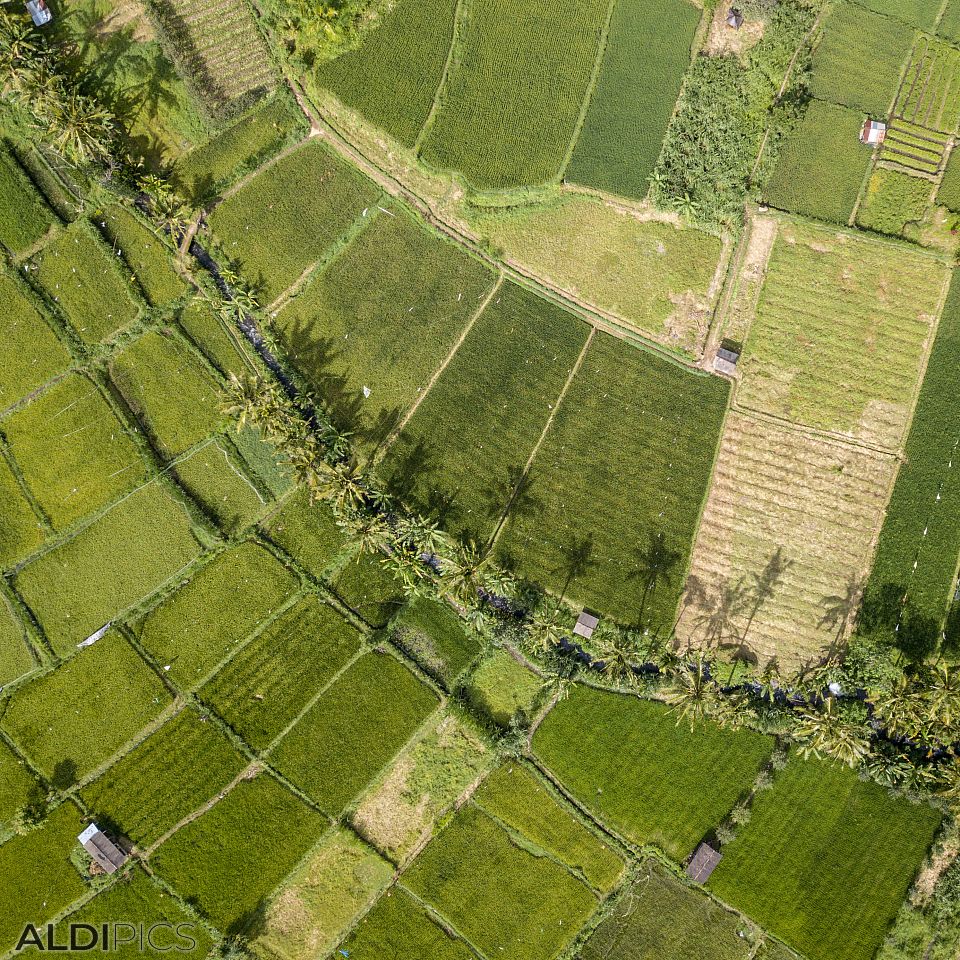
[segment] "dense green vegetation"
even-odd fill
[[[249,361],[245,361],[240,335],[236,330],[231,328],[214,310],[212,304],[200,298],[196,298],[181,312],[178,319],[179,325],[189,338],[221,373],[228,377],[231,373],[239,377],[248,374],[251,369]]]
[[[960,151],[952,150],[936,195],[936,201],[954,212],[960,212]]]
[[[882,14],[899,19],[920,29],[928,31],[932,29],[937,18],[938,6],[928,0],[861,0],[863,6]]]
[[[513,658],[506,650],[496,650],[480,663],[471,675],[465,689],[465,695],[473,710],[482,718],[505,730],[515,723],[523,727],[532,719],[532,715],[542,689],[542,680]]]
[[[43,199],[19,164],[14,154],[0,142],[0,242],[14,255],[21,255],[31,250],[45,235],[55,222],[55,218]]]
[[[0,684],[6,684],[31,670],[35,665],[34,657],[25,639],[23,626],[5,598],[0,604]],[[3,817],[3,801],[0,799],[0,821]]]
[[[2,496],[3,509],[0,513],[0,565],[7,568],[22,559],[41,545],[44,539],[44,532],[40,521],[23,492],[9,464],[5,458],[0,457],[0,496]]]
[[[348,537],[336,524],[332,513],[325,505],[313,502],[304,490],[291,497],[277,513],[273,515],[265,526],[268,537],[288,553],[316,578],[321,578],[337,554],[343,549]]]
[[[398,612],[405,599],[401,585],[390,572],[381,556],[362,553],[352,558],[341,570],[332,583],[333,590],[346,605],[371,627],[382,628]]]
[[[30,798],[35,781],[28,768],[4,743],[0,748],[0,831],[4,831],[9,823],[21,812]]]
[[[923,217],[929,204],[932,191],[929,181],[890,170],[877,168],[871,176],[857,214],[858,225],[883,233],[898,235],[902,234],[907,224],[919,222]]]

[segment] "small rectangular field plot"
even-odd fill
[[[437,706],[436,695],[395,658],[387,654],[371,653],[356,662],[326,689],[270,754],[270,762],[332,816],[337,816],[399,751]]]
[[[712,890],[812,960],[869,960],[874,957],[940,825],[942,814],[932,807],[892,798],[885,789],[869,781],[861,781],[850,768],[825,762],[806,762],[795,756],[776,779],[773,790],[760,793],[753,802],[751,822],[738,828],[736,839],[724,847],[724,857],[708,883]]]
[[[4,832],[7,826],[13,822],[30,801],[41,797],[41,788],[24,762],[8,748],[5,743],[0,742],[0,833]]]
[[[281,311],[275,320],[292,361],[316,387],[342,428],[352,431],[365,453],[382,442],[424,390],[470,318],[479,310],[495,279],[490,269],[447,240],[437,238],[398,207],[388,212],[377,211],[372,223]]]
[[[263,749],[297,719],[300,713],[360,648],[361,635],[334,610],[313,595],[308,594],[259,633],[200,690],[199,696],[210,705],[254,748]]]
[[[82,375],[74,374],[60,381],[2,422],[2,429],[28,486],[55,529],[62,530],[75,521],[104,506],[147,478],[147,466],[128,431],[94,383]]]
[[[469,803],[440,834],[436,836],[401,877],[401,884],[432,907],[487,958],[509,956],[522,960],[551,960],[564,950],[597,907],[600,900],[590,888],[556,860],[537,855],[515,842],[509,833],[477,806]]]
[[[447,367],[409,421],[380,469],[392,491],[423,514],[440,519],[455,534],[481,541],[489,537],[514,493],[530,456],[588,337],[590,327],[580,319],[518,286],[507,282],[494,296]]]
[[[334,560],[344,549],[349,536],[338,527],[329,505],[321,501],[312,502],[307,491],[299,488],[285,503],[282,508],[270,517],[264,524],[265,533],[270,540],[285,551],[313,577],[321,579]]]
[[[405,600],[401,585],[384,563],[385,555],[378,553],[360,553],[344,566],[332,582],[332,588],[338,597],[367,624],[376,629],[384,627],[394,614],[400,610]]]
[[[747,730],[730,731],[705,721],[692,730],[663,704],[578,685],[568,699],[560,702],[537,729],[533,742],[533,750],[577,801],[630,841],[638,845],[653,843],[680,862],[690,855],[703,837],[723,820],[769,758],[774,747],[773,739]]]
[[[860,0],[863,6],[889,17],[896,18],[924,30],[931,30],[936,22],[941,5],[940,0]]]
[[[887,129],[879,157],[885,161],[905,168],[912,173],[926,174],[931,177],[935,177],[943,164],[950,139],[948,135],[931,130],[895,116]]]
[[[658,356],[604,334],[597,334],[530,470],[528,480],[514,503],[497,546],[499,556],[534,580],[623,621],[665,625],[671,623],[682,586],[682,576],[706,491],[728,396],[728,384],[718,378],[694,374]]]
[[[211,229],[222,245],[224,252],[237,265],[264,305],[271,303],[315,264],[366,210],[375,204],[380,193],[375,186],[320,144],[313,142],[301,147],[265,168],[216,207],[209,219]]]
[[[894,110],[895,117],[929,130],[949,135],[954,132],[960,119],[960,51],[946,43],[925,35],[919,35],[897,98]]]
[[[57,220],[19,163],[15,155],[4,142],[0,140],[0,242],[14,257],[26,253],[41,241]]]
[[[541,183],[557,177],[574,133],[596,59],[608,6],[599,0],[564,0],[559,4],[545,0],[481,0],[473,5],[458,42],[462,45],[441,93],[441,107],[422,147],[422,158],[433,167],[458,169],[477,188],[498,188]]]
[[[93,646],[82,651],[54,671],[38,678],[14,692],[2,721],[2,728],[57,789],[66,789],[95,769],[160,714],[173,699],[157,675],[149,668],[120,634],[112,630]]]
[[[709,645],[743,642],[760,661],[776,655],[784,663],[814,658],[844,638],[852,622],[897,463],[896,458],[814,436],[747,414],[731,412],[727,420],[713,482],[694,548],[676,635],[685,641]]]
[[[0,687],[34,669],[36,662],[27,641],[24,628],[9,601],[0,594]]]
[[[188,304],[179,315],[178,320],[180,327],[190,340],[221,374],[228,378],[232,374],[240,378],[252,372],[254,368],[247,355],[248,347],[243,337],[232,322],[219,316],[212,303],[198,297]]]
[[[173,497],[156,481],[127,496],[74,536],[33,561],[17,574],[15,587],[32,610],[56,651],[62,654],[143,599],[182,570],[202,552],[184,502]]]
[[[319,82],[333,91],[343,103],[356,110],[408,147],[413,147],[419,133],[430,113],[443,73],[453,35],[457,4],[451,0],[402,0],[383,14],[378,16],[363,35],[360,47],[342,54],[335,60],[322,64],[317,71]]]
[[[242,772],[248,763],[213,721],[189,706],[157,730],[82,791],[83,800],[101,827],[107,824],[143,848],[155,842],[167,831],[197,809]]]
[[[22,560],[42,545],[45,537],[44,527],[22,489],[19,482],[6,458],[0,455],[0,501],[4,505],[0,515],[0,566],[7,568]]]
[[[766,279],[741,361],[742,381],[737,396],[738,404],[820,429],[842,433],[859,440],[894,449],[901,443],[948,278],[948,269],[936,259],[846,232],[783,224],[769,262]]]

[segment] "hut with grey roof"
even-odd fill
[[[80,843],[93,859],[106,873],[111,874],[117,871],[126,861],[127,857],[119,847],[103,833],[95,823],[91,823],[78,837]]]
[[[702,884],[706,882],[722,858],[721,854],[705,842],[700,844],[687,866],[686,871],[687,876],[696,882]]]

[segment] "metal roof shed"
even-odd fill
[[[736,351],[722,347],[718,350],[714,359],[713,366],[715,371],[730,376],[734,375],[740,354]]]
[[[722,855],[705,842],[700,845],[691,859],[686,869],[686,875],[699,884],[704,884],[722,859]]]
[[[590,639],[599,622],[599,617],[585,610],[579,616],[573,629],[573,633],[586,639]]]
[[[112,874],[126,862],[127,857],[99,828],[96,824],[92,823],[78,836],[78,840],[93,859],[106,873]]]

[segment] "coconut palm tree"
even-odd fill
[[[602,633],[597,640],[597,652],[603,664],[602,673],[615,686],[634,688],[637,684],[637,676],[634,666],[638,658],[638,653],[633,636],[612,628],[608,633]]]
[[[841,714],[835,698],[830,698],[825,701],[823,709],[818,712],[806,712],[802,714],[795,730],[795,735],[800,744],[800,752],[806,758],[813,756],[819,758],[823,756],[832,758],[854,767],[869,755],[869,738],[861,726],[848,722]]]
[[[716,685],[710,674],[709,660],[701,654],[694,659],[693,663],[680,668],[675,675],[674,682],[666,695],[666,701],[678,715],[677,724],[684,720],[690,724],[691,730],[706,718],[718,699]]]
[[[445,553],[440,560],[440,568],[441,582],[444,588],[453,598],[469,607],[476,606],[478,596],[485,586],[487,574],[491,564],[491,558],[489,553],[477,547],[476,543],[471,540],[463,548]]]
[[[564,636],[569,632],[569,615],[557,601],[546,601],[542,606],[525,625],[526,636],[532,647],[541,652],[546,652],[559,645]]]
[[[382,551],[392,545],[391,530],[385,521],[377,515],[364,512],[343,514],[337,521],[338,525],[347,532],[351,540],[358,546],[360,554],[375,554]]]

